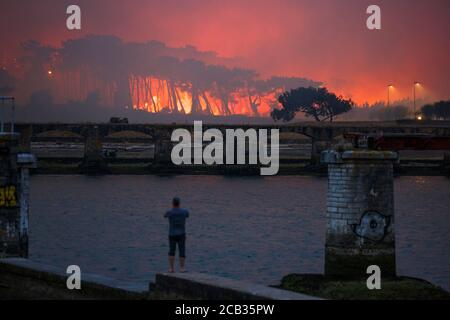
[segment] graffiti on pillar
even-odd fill
[[[7,185],[5,186],[0,186],[0,208],[12,208],[17,207],[16,185]]]
[[[376,242],[380,242],[385,238],[388,233],[388,228],[390,224],[390,217],[373,210],[368,210],[362,215],[359,224],[352,224],[351,226],[354,233],[358,236],[362,238],[370,240]]]

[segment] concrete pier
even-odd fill
[[[173,166],[171,159],[171,154],[173,146],[173,144],[170,139],[158,139],[155,143],[154,159],[154,163],[155,165],[164,166]]]
[[[35,165],[35,158],[31,154],[25,153],[19,153],[19,135],[12,133],[2,133],[0,136],[0,258],[11,257],[28,257],[28,221],[29,199],[29,169]]]
[[[325,258],[325,274],[329,276],[350,277],[367,276],[366,271],[368,266],[373,265],[380,266],[383,277],[396,276],[395,251],[394,214],[393,164],[397,159],[397,154],[392,152],[383,152],[364,150],[356,150],[340,152],[330,150],[322,153],[321,161],[328,165],[327,222]]]
[[[441,170],[444,175],[450,176],[450,153],[446,153],[445,152],[444,157],[441,167]]]
[[[69,290],[67,287],[67,280],[69,276],[64,268],[60,268],[21,258],[7,258],[5,259],[0,259],[0,282],[2,285],[0,288],[0,300],[5,299],[29,299],[38,300],[55,299],[74,300],[101,299],[142,300],[148,298],[148,283],[144,282],[135,282],[121,281],[102,276],[95,274],[86,273],[82,271],[81,276],[81,290]]]
[[[84,159],[80,167],[82,173],[91,174],[97,174],[108,173],[108,169],[103,153],[103,140],[99,133],[98,127],[95,127],[90,130],[90,133],[87,137],[85,143]]]
[[[173,294],[177,294],[184,297],[194,299],[219,300],[320,300],[320,298],[290,291],[283,290],[262,285],[241,281],[231,279],[213,275],[200,273],[177,273],[166,274],[158,273],[155,278],[155,290]]]

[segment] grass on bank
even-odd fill
[[[450,300],[450,293],[424,280],[407,277],[399,277],[387,280],[382,280],[380,290],[369,290],[366,285],[366,279],[356,280],[342,280],[327,278],[323,275],[305,274],[291,274],[283,278],[281,282],[280,288],[306,294],[328,299],[341,300]]]

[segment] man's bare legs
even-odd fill
[[[169,273],[174,273],[174,266],[175,256],[169,256]]]
[[[175,263],[175,256],[169,256],[169,273],[174,273],[175,271],[174,265]],[[186,271],[185,268],[185,259],[184,257],[180,257],[179,259],[180,265],[180,272],[184,273]]]

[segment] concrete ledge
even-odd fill
[[[217,276],[199,273],[161,273],[156,275],[155,282],[155,290],[166,293],[174,293],[188,298],[212,300],[219,300],[223,299],[230,300],[321,300],[318,298],[293,292],[256,284],[221,277]]]
[[[348,151],[344,151],[342,154],[342,159],[347,160],[379,160],[394,161],[398,159],[398,155],[396,152],[388,151],[363,150],[352,150]]]
[[[364,150],[348,150],[343,152],[339,152],[331,149],[321,152],[321,163],[328,164],[341,164],[347,161],[357,160],[378,161],[392,161],[390,162],[398,161],[398,155],[396,152],[386,151]]]
[[[68,274],[62,269],[20,258],[0,259],[0,300],[9,299],[143,299],[149,298],[149,285],[145,283],[124,282],[93,274],[81,273],[81,290],[69,290],[66,286]],[[170,296],[177,296],[185,298],[215,300],[225,299],[230,300],[318,300],[318,298],[302,294],[242,281],[234,280],[212,275],[197,273],[183,273],[181,274],[156,274],[155,284],[150,284],[155,292],[166,293]]]
[[[5,259],[0,259],[0,285],[3,292],[11,292],[12,297],[8,296],[0,296],[0,299],[7,299],[21,297],[33,299],[145,299],[148,295],[148,285],[144,283],[125,282],[97,275],[85,273],[81,270],[81,290],[70,290],[66,288],[66,283],[68,275],[65,270],[43,264],[20,258],[7,258]]]
[[[338,152],[330,149],[331,150],[326,150],[321,152],[321,156],[320,161],[322,164],[334,164],[343,163],[341,155],[342,154]]]

